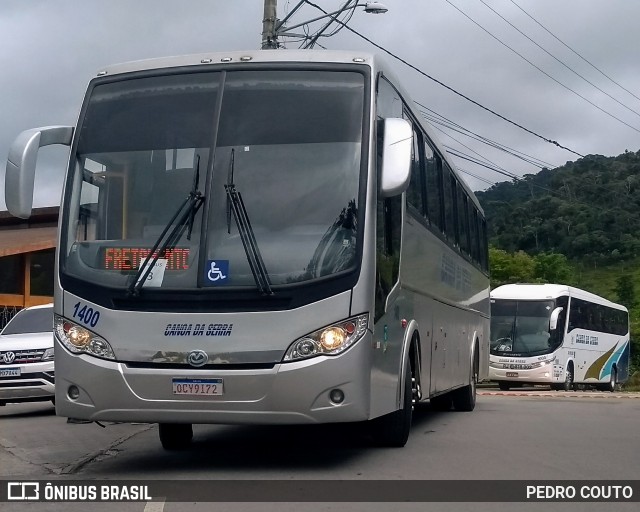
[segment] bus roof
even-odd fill
[[[516,284],[509,284],[498,287],[491,291],[490,296],[493,299],[535,300],[549,299],[553,299],[563,295],[578,298],[592,302],[627,311],[627,308],[595,294],[572,286],[557,284],[541,284],[520,283]]]
[[[112,65],[100,71],[97,76],[112,75],[140,71],[178,67],[211,65],[209,66],[237,64],[241,65],[251,63],[276,63],[280,62],[287,63],[297,62],[304,63],[347,63],[366,64],[373,66],[377,58],[373,53],[358,51],[303,50],[302,50],[250,50],[246,51],[213,52],[179,56],[164,57],[135,61]]]

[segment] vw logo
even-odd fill
[[[196,367],[200,367],[204,365],[208,362],[208,357],[207,353],[201,350],[195,350],[188,353],[187,360],[190,365]]]
[[[2,357],[2,359],[4,363],[9,364],[13,363],[15,359],[15,353],[13,352],[5,352]]]

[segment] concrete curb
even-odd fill
[[[530,391],[482,391],[478,390],[477,394],[487,396],[516,396],[520,397],[524,396],[529,397],[543,397],[566,398],[615,398],[636,399],[640,399],[640,393],[636,392],[615,393],[605,392],[574,392],[552,391],[538,391],[534,390]]]

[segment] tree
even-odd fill
[[[503,250],[490,247],[489,254],[491,277],[491,287],[494,288],[503,284],[516,283],[524,283],[534,281],[534,261],[532,257],[522,251],[519,251],[511,254]]]
[[[629,309],[633,308],[636,303],[634,285],[631,276],[627,274],[623,274],[618,277],[616,281],[616,285],[614,290],[618,297],[618,301],[624,305]]]
[[[536,280],[540,282],[568,284],[573,273],[571,268],[565,255],[557,253],[540,253],[533,258],[534,262],[534,276]]]

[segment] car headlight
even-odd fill
[[[320,355],[336,355],[343,352],[362,338],[366,332],[368,324],[369,314],[362,314],[331,325],[318,330],[304,336],[294,341],[286,351],[283,361],[292,361],[304,359]]]
[[[54,331],[60,341],[67,349],[76,354],[83,353],[106,359],[110,359],[114,360],[115,356],[112,349],[107,341],[83,327],[68,320],[56,315],[54,321]]]
[[[42,361],[54,360],[54,350],[53,348],[49,348],[47,349],[46,349],[42,356]]]

